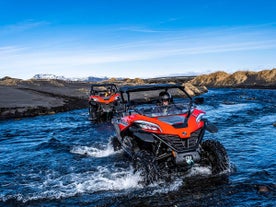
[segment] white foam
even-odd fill
[[[100,192],[107,191],[111,191],[115,195],[127,193],[131,190],[138,190],[144,188],[140,183],[143,179],[138,172],[134,174],[134,170],[130,167],[131,165],[124,167],[120,167],[116,166],[116,163],[111,163],[104,166],[99,166],[91,171],[88,170],[84,172],[76,173],[71,173],[64,175],[60,175],[58,171],[40,172],[37,176],[41,178],[39,181],[28,182],[27,189],[34,189],[30,192],[23,191],[16,194],[2,195],[0,193],[0,200],[5,201],[11,199],[15,199],[24,203],[31,200],[50,199],[58,199],[72,197],[79,194]],[[164,193],[172,191],[177,191],[183,184],[183,180],[187,177],[198,175],[207,175],[211,174],[211,170],[206,167],[194,166],[189,173],[183,176],[176,176],[171,183],[167,183],[160,181],[146,187],[150,189],[148,192],[153,195],[157,193]],[[116,153],[110,143],[103,149],[99,149],[94,147],[82,146],[76,146],[70,151],[73,153],[92,156],[95,157],[105,157]]]
[[[116,172],[111,172],[107,169],[103,169],[98,172],[90,175],[89,179],[86,180],[77,184],[76,188],[79,193],[88,192],[106,191],[109,190],[117,191],[126,189],[141,188],[142,186],[138,184],[141,179],[140,175],[134,174],[132,170],[128,171]]]
[[[150,185],[151,187],[155,187],[156,188],[152,191],[152,195],[160,193],[166,193],[179,190],[179,189],[183,184],[183,178],[181,177],[176,177],[172,182],[168,183],[163,183],[161,182]]]
[[[211,175],[212,173],[211,168],[209,167],[198,166],[196,165],[192,167],[189,172],[186,176],[189,177],[193,177],[197,175],[206,176]]]
[[[27,188],[35,189],[34,192],[21,192],[17,194],[1,195],[0,193],[0,200],[4,201],[4,202],[10,199],[15,199],[24,203],[32,200],[49,199],[58,199],[72,197],[78,194],[83,193],[90,193],[106,191],[118,191],[113,194],[119,193],[123,190],[139,189],[143,187],[139,183],[142,179],[138,174],[134,174],[132,168],[123,169],[123,168],[108,169],[107,167],[98,167],[96,171],[89,171],[82,173],[73,173],[65,175],[58,177],[55,172],[48,172],[43,181],[28,183]]]
[[[83,155],[88,155],[94,157],[105,157],[118,153],[122,152],[120,151],[114,151],[113,147],[109,144],[103,149],[99,149],[91,146],[92,147],[86,146],[74,146],[70,151],[71,153]]]
[[[79,194],[100,192],[107,191],[112,191],[113,195],[125,194],[131,191],[139,190],[145,187],[140,184],[142,178],[139,173],[134,173],[132,167],[120,168],[113,166],[98,166],[95,171],[88,171],[80,173],[72,173],[60,176],[54,171],[49,171],[44,178],[44,181],[37,181],[32,183],[28,183],[28,188],[35,189],[35,191],[31,193],[22,192],[17,194],[9,195],[1,195],[1,200],[5,201],[11,199],[15,199],[24,203],[32,200],[49,199],[61,199],[75,196]],[[145,191],[152,195],[160,193],[165,193],[178,190],[183,184],[185,178],[197,175],[207,175],[211,174],[211,170],[206,167],[195,166],[189,173],[183,176],[175,176],[172,182],[168,183],[162,181],[156,182],[146,187],[149,189]]]

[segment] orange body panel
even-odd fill
[[[197,118],[199,114],[204,113],[204,112],[200,110],[194,109],[188,120],[188,127],[184,128],[175,128],[171,125],[162,121],[158,120],[158,117],[153,117],[153,118],[145,116],[139,114],[135,114],[128,116],[123,117],[122,120],[125,124],[126,125],[122,124],[119,125],[120,129],[120,131],[122,131],[126,129],[130,126],[131,126],[133,122],[140,120],[150,122],[158,125],[162,131],[163,132],[156,132],[155,130],[154,133],[158,134],[165,134],[176,135],[180,137],[181,138],[189,138],[191,135],[191,133],[203,127],[205,122],[201,121],[197,122],[196,119]],[[180,116],[187,117],[187,114],[180,114],[182,115],[177,115]],[[153,131],[149,131],[149,132],[153,132]]]
[[[89,101],[94,100],[92,99],[96,100],[94,99],[98,100],[96,102],[102,103],[105,104],[109,104],[117,100],[119,96],[119,94],[117,93],[115,94],[114,94],[109,97],[104,97],[96,95],[93,95],[89,97]]]

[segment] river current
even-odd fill
[[[158,182],[145,187],[140,184],[141,177],[138,173],[134,173],[130,161],[122,151],[114,152],[109,142],[110,138],[115,135],[113,126],[109,123],[94,124],[89,121],[87,109],[73,111],[38,117],[4,121],[0,121],[0,206],[114,206],[173,206],[177,207],[184,206],[276,206],[276,127],[272,125],[276,122],[276,90],[240,89],[210,89],[208,93],[204,94],[205,103],[196,107],[206,111],[209,120],[219,128],[218,134],[205,133],[205,139],[217,139],[224,145],[230,158],[231,166],[230,176],[218,178],[211,178],[209,168],[194,167],[190,172],[180,177],[176,175],[170,183]]]

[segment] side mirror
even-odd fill
[[[210,123],[207,119],[205,122],[206,130],[207,130],[212,133],[217,133],[218,131],[218,129],[214,124]]]

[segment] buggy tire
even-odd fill
[[[89,120],[96,120],[97,118],[96,112],[94,107],[90,105],[89,106]]]
[[[228,172],[230,168],[229,167],[229,159],[226,151],[222,144],[220,142],[213,140],[206,140],[201,144],[202,150],[201,154],[202,158],[202,160],[207,161],[208,164],[211,165],[212,169],[212,173],[213,175],[217,175],[223,173]]]
[[[140,172],[140,174],[142,177],[142,184],[146,185],[151,184],[159,180],[161,176],[160,175],[160,171],[157,163],[155,160],[153,155],[149,152],[145,150],[141,150],[134,154],[134,168],[135,172]]]
[[[110,141],[114,151],[118,151],[122,149],[122,148],[121,144],[116,136],[111,137],[111,140]]]
[[[139,152],[139,149],[137,144],[133,137],[128,136],[124,136],[126,137],[123,137],[122,144],[124,151],[131,157],[133,157],[138,150]]]

